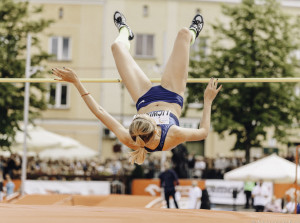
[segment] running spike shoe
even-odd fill
[[[197,38],[203,27],[204,23],[203,17],[199,14],[196,14],[192,21],[192,22],[189,28],[194,30],[196,33],[196,38]]]
[[[118,29],[119,30],[123,27],[125,26],[128,30],[129,31],[129,35],[128,39],[131,40],[134,38],[134,35],[132,31],[128,25],[126,23],[126,19],[124,15],[118,11],[117,10],[114,14],[114,22],[116,26]]]

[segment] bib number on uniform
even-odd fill
[[[169,124],[170,117],[170,113],[172,112],[169,111],[155,111],[147,113],[149,116],[155,120],[156,124]]]

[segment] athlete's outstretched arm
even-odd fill
[[[80,81],[74,71],[68,68],[61,69],[58,68],[52,69],[53,74],[60,78],[55,80],[61,80],[66,81],[71,83],[75,86],[85,102],[88,107],[95,116],[109,129],[116,135],[121,142],[130,147],[132,147],[133,146],[131,142],[132,141],[128,131],[124,126],[113,117],[105,110],[99,105],[87,90]]]
[[[215,78],[211,78],[209,83],[208,84],[204,93],[204,105],[203,114],[201,122],[200,129],[204,129],[206,133],[206,137],[207,136],[210,129],[211,111],[211,109],[212,103],[219,91],[221,90],[222,86],[222,85],[218,87],[218,78],[215,82],[214,79]]]
[[[178,128],[178,134],[180,137],[182,142],[187,141],[197,141],[205,139],[207,137],[210,130],[211,110],[212,103],[214,99],[222,87],[222,85],[218,87],[218,83],[217,79],[215,82],[214,78],[211,78],[210,81],[207,86],[204,93],[204,103],[203,114],[200,126],[200,128],[198,129]]]

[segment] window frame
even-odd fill
[[[54,55],[51,58],[51,60],[58,61],[70,61],[72,60],[71,55],[71,37],[65,36],[51,36],[49,39],[49,54]],[[68,50],[67,54],[68,54],[66,58],[63,58],[63,42],[64,38],[67,38],[69,42],[68,45]],[[52,53],[53,45],[52,46],[54,37],[55,39],[56,37],[58,41],[57,46],[57,55],[56,55]]]
[[[70,85],[67,83],[50,83],[49,85],[49,89],[47,98],[48,108],[51,109],[69,109],[70,107]],[[62,91],[62,87],[65,86],[66,86],[66,103],[65,105],[61,104]],[[54,99],[55,103],[53,104],[50,103],[51,94],[50,89],[51,89],[51,85],[55,85],[55,97]]]
[[[136,34],[136,39],[138,39],[140,35],[141,37],[142,35],[142,54],[137,54],[138,48],[138,41],[136,41],[135,48],[135,54],[134,54],[136,58],[145,59],[151,59],[155,58],[155,36],[154,34],[144,33],[140,33]],[[148,37],[148,36],[152,36],[153,37],[153,41],[152,43],[153,47],[152,51],[152,55],[148,55],[144,53],[148,51],[147,41]],[[145,38],[146,36],[147,38]]]

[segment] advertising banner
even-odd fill
[[[28,194],[67,194],[90,195],[106,195],[110,194],[110,182],[106,181],[55,181],[33,180],[26,180],[25,185],[25,193]]]
[[[205,182],[210,198],[211,203],[217,204],[244,205],[246,202],[246,197],[244,193],[244,182],[242,181],[237,181],[217,180],[206,180]],[[273,184],[270,182],[264,182],[264,185],[268,188],[269,192],[269,197],[268,199],[270,200],[273,194]]]
[[[234,204],[238,205],[242,205],[246,203],[246,201],[244,191],[244,182],[240,181],[235,181],[215,180],[206,180],[205,182],[207,191],[208,191],[210,198],[211,203],[218,204],[228,204],[232,205]],[[236,193],[236,198],[233,198],[233,194],[234,190]]]

